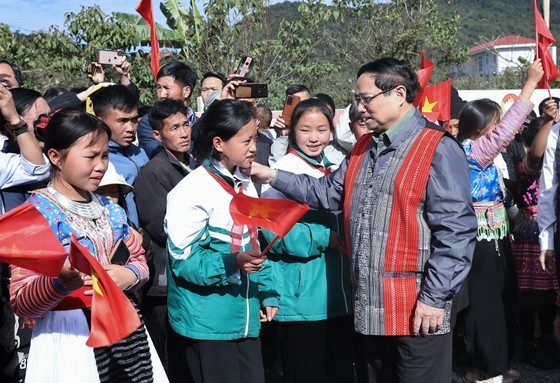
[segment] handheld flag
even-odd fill
[[[137,7],[136,6],[136,11],[144,18],[150,30],[151,61],[151,68],[155,79],[159,70],[159,44],[157,36],[156,27],[153,11],[152,0],[141,0]]]
[[[236,193],[230,203],[230,213],[235,223],[241,225],[256,226],[270,230],[279,236],[284,237],[294,225],[305,213],[309,209],[308,205],[300,204],[289,200],[277,199],[254,198],[241,193]]]
[[[420,86],[416,97],[412,105],[418,106],[422,95],[423,90],[425,89],[429,82],[434,66],[433,62],[428,59],[427,58],[423,49],[421,52],[421,62],[420,69],[416,72]]]
[[[423,115],[430,121],[435,122],[438,120],[443,121],[449,121],[451,117],[450,107],[451,103],[451,80],[446,80],[446,81],[430,86],[426,87],[421,96],[420,103],[418,107]]]
[[[43,216],[31,203],[27,202],[5,214],[0,216],[0,261],[21,267],[51,277],[57,277],[67,257],[67,253]]]
[[[542,16],[538,10],[536,0],[534,0],[535,31],[536,33],[536,58],[541,58],[544,72],[544,74],[537,86],[537,88],[544,89],[550,89],[548,83],[560,78],[560,74],[549,51],[549,47],[557,43],[546,24]]]
[[[86,274],[91,275],[93,283],[93,293],[91,313],[91,330],[86,345],[96,348],[103,347],[113,344],[125,338],[140,327],[141,323],[137,313],[130,301],[107,273],[103,267],[85,247],[81,245],[75,236],[71,237],[71,254],[72,264],[80,265],[83,267],[85,263],[89,263],[90,267]]]
[[[267,253],[275,242],[281,237],[284,237],[290,230],[309,209],[309,205],[300,204],[289,200],[257,198],[250,197],[241,193],[236,193],[233,197],[230,203],[230,213],[233,219],[235,225],[239,225],[256,226],[270,230],[276,234],[275,239],[261,252],[261,256]]]

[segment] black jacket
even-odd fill
[[[140,225],[149,235],[152,242],[153,264],[149,264],[150,268],[150,279],[144,289],[147,295],[161,296],[166,295],[166,256],[165,252],[167,236],[163,227],[166,210],[167,194],[190,172],[181,163],[166,150],[161,150],[142,168],[134,184],[134,194],[139,217]]]

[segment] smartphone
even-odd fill
[[[111,65],[121,65],[122,63],[125,59],[126,58],[117,51],[103,50],[99,50],[98,53],[98,58],[97,62],[100,64]]]
[[[113,251],[113,253],[110,259],[111,263],[111,264],[124,265],[127,263],[130,256],[130,252],[127,247],[123,240],[119,240]]]
[[[291,117],[294,110],[301,100],[302,99],[298,96],[294,95],[288,95],[286,98],[283,110],[281,116],[286,126],[291,126]]]
[[[235,90],[235,98],[264,98],[268,97],[268,88],[266,83],[246,83],[238,86]]]
[[[237,72],[236,75],[242,77],[246,77],[249,72],[254,64],[254,60],[251,56],[243,55],[237,68]]]

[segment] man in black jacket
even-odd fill
[[[140,226],[146,230],[152,242],[152,261],[150,265],[150,280],[144,287],[144,294],[142,309],[146,327],[150,334],[160,358],[165,366],[167,361],[166,349],[167,335],[167,289],[166,258],[165,249],[167,236],[164,230],[164,219],[166,211],[167,195],[190,171],[193,164],[192,157],[187,153],[191,144],[191,129],[188,118],[188,112],[182,101],[166,99],[155,104],[149,116],[149,121],[152,128],[154,138],[161,143],[163,150],[159,151],[142,169],[134,184],[134,193],[139,214]]]

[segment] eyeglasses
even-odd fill
[[[369,95],[362,95],[356,94],[354,95],[354,99],[357,105],[362,104],[365,106],[369,104],[372,100],[381,95],[391,91],[395,89],[397,87],[393,87],[393,88],[388,89],[371,96]]]

